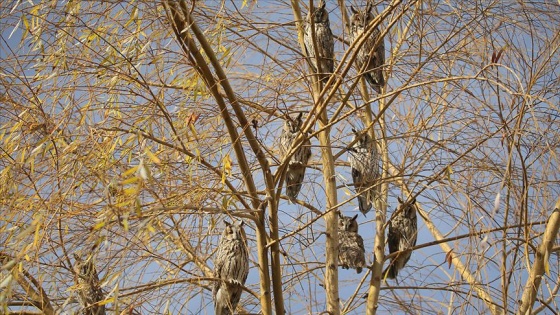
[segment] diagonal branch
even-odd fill
[[[181,47],[205,82],[207,87],[215,99],[229,134],[245,184],[253,205],[256,210],[256,227],[259,268],[262,312],[270,315],[271,309],[269,264],[267,253],[267,235],[265,229],[265,217],[263,203],[259,201],[257,191],[246,155],[238,133],[224,100],[218,89],[219,84],[214,77],[205,59],[200,52],[198,47],[188,30],[193,32],[197,38],[210,59],[221,81],[225,80],[225,75],[206,40],[192,19],[189,11],[184,1],[180,1],[181,10],[174,1],[162,1]],[[238,119],[245,120],[245,124],[241,122],[250,143],[261,163],[265,163],[263,167],[267,184],[268,193],[273,194],[273,187],[268,187],[273,180],[266,160],[244,117],[238,115]],[[228,97],[234,97],[231,89],[223,86]],[[241,110],[239,104],[235,101],[234,109],[236,113]]]
[[[55,311],[50,302],[49,298],[39,282],[26,270],[22,268],[20,272],[14,275],[14,278],[22,288],[25,292],[29,298],[29,302],[34,306],[42,311],[46,315],[54,315]],[[2,252],[0,252],[0,261],[15,259],[9,255]],[[13,265],[15,269],[17,264],[17,263]]]
[[[517,313],[519,315],[529,314],[535,301],[538,290],[544,274],[547,269],[548,261],[550,253],[560,228],[560,197],[556,203],[545,229],[543,240],[536,253],[536,257],[524,290],[520,307]]]

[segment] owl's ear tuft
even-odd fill
[[[373,7],[372,3],[369,1],[367,1],[366,8],[365,12],[369,14],[371,14],[371,10],[372,12]]]

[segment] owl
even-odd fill
[[[339,261],[339,265],[341,265],[343,269],[347,269],[352,268],[356,269],[357,273],[361,273],[362,269],[365,265],[365,251],[363,239],[358,233],[358,224],[356,220],[358,215],[351,217],[343,216],[340,212],[339,214],[338,226],[339,236],[338,257]]]
[[[326,82],[334,70],[334,44],[333,35],[331,30],[328,16],[328,12],[325,8],[326,4],[324,0],[320,0],[318,7],[308,13],[304,27],[304,42],[307,55],[310,59],[314,73],[319,73],[322,82]],[[312,31],[312,26],[314,26],[315,36],[316,50],[313,42]]]
[[[306,139],[291,157],[288,163],[286,174],[286,193],[291,200],[295,200],[297,197],[301,188],[305,173],[306,167],[311,155],[311,144],[309,139]],[[287,120],[285,121],[281,136],[280,149],[283,160],[291,149],[293,143],[301,132],[302,124],[302,113],[299,113],[297,117],[293,120],[289,115]]]
[[[383,273],[384,277],[391,279],[395,279],[398,273],[406,264],[411,256],[412,253],[410,249],[416,245],[417,237],[417,212],[415,203],[415,199],[405,203],[398,197],[399,206],[390,220],[388,226],[388,233],[387,240],[390,254],[397,252],[401,252],[392,258],[390,264]]]
[[[213,291],[213,297],[215,305],[215,315],[228,315],[233,313],[240,300],[242,292],[242,288],[247,278],[249,270],[249,263],[247,246],[245,233],[243,229],[244,222],[236,223],[232,224],[224,220],[226,227],[221,237],[214,261],[214,277],[221,280],[215,281]]]
[[[385,85],[383,70],[383,65],[385,62],[385,49],[384,40],[382,39],[376,44],[381,34],[377,27],[370,36],[365,41],[356,55],[355,64],[357,70],[365,76],[366,80],[369,84],[377,93],[381,93],[381,87]],[[352,42],[358,40],[361,34],[367,31],[368,24],[374,19],[372,12],[373,6],[369,0],[364,11],[357,10],[351,5],[352,15],[350,19],[351,33]]]
[[[354,187],[358,195],[359,209],[364,215],[370,211],[375,200],[380,199],[379,186],[375,186],[379,182],[381,175],[381,170],[379,160],[380,158],[378,153],[376,141],[371,138],[369,134],[360,132],[352,129],[354,135],[353,142],[357,139],[353,146],[348,149],[349,153],[348,158],[350,164]]]
[[[85,315],[105,315],[105,305],[98,304],[105,299],[104,294],[101,288],[98,274],[95,267],[93,256],[88,256],[84,261],[78,254],[73,254],[76,261],[74,265],[74,270],[76,274],[77,284],[79,292],[79,298],[82,309],[80,314]]]

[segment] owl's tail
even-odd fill
[[[381,195],[379,189],[380,189],[380,185],[375,186],[377,187],[370,188],[366,191],[363,192],[358,196],[359,206],[360,211],[365,215],[375,206],[379,204],[382,200]]]
[[[369,197],[370,193],[371,195],[371,191],[367,191],[369,192],[364,192],[358,196],[359,208],[360,212],[362,212],[365,216],[372,208],[372,203],[370,198]]]
[[[393,279],[395,279],[396,278],[398,273],[398,269],[395,265],[391,263],[383,272],[382,274],[382,278]]]
[[[289,166],[287,171],[286,178],[286,195],[291,199],[296,199],[302,187],[302,183],[304,179],[305,171],[305,166],[295,164]]]
[[[365,76],[366,80],[373,89],[375,91],[378,93],[381,93],[381,86],[384,85],[382,77],[382,74],[381,76],[381,80],[379,79],[379,75],[376,74],[377,70],[374,70],[374,72],[366,73]]]

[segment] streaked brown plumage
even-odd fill
[[[301,144],[296,151],[291,157],[288,163],[286,174],[286,194],[291,200],[296,199],[301,189],[305,174],[306,167],[311,155],[311,143],[309,139],[305,139]],[[287,120],[285,121],[281,136],[280,149],[283,160],[290,151],[293,143],[301,132],[302,123],[302,113],[299,113],[297,117],[293,120],[289,115]]]
[[[399,271],[404,268],[411,256],[412,252],[410,249],[416,245],[417,237],[417,211],[414,199],[405,203],[398,197],[399,205],[389,222],[388,234],[387,239],[390,254],[397,252],[401,252],[392,258],[390,264],[383,273],[386,278],[393,279],[397,277]]]
[[[365,251],[363,239],[358,233],[358,224],[356,220],[358,215],[352,217],[344,216],[339,212],[338,228],[339,232],[339,243],[338,252],[339,264],[343,269],[347,269],[351,268],[356,269],[357,273],[361,273],[362,269],[365,265]]]
[[[324,0],[320,0],[318,7],[314,8],[313,12],[310,11],[307,16],[304,27],[304,42],[307,55],[309,58],[314,72],[319,73],[322,81],[326,82],[334,70],[334,44],[333,35],[330,26],[328,12],[325,8],[326,4]],[[312,25],[312,20],[314,26],[316,47],[313,46]],[[317,58],[318,60],[319,68],[317,65]],[[318,59],[316,54],[317,49]]]
[[[99,303],[105,299],[104,294],[101,288],[100,283],[99,276],[96,269],[93,256],[89,255],[84,261],[79,255],[74,254],[75,261],[74,268],[78,289],[80,303],[82,307],[79,314],[86,315],[105,315],[106,313],[104,305],[99,305]]]
[[[376,43],[381,35],[379,28],[375,28],[372,34],[365,41],[357,53],[355,61],[355,67],[365,78],[368,83],[377,93],[381,93],[381,87],[385,85],[385,81],[383,71],[383,65],[385,62],[385,53],[384,38],[380,39],[376,46]],[[352,15],[350,19],[352,41],[359,40],[360,35],[366,31],[369,24],[374,18],[372,11],[373,6],[369,0],[364,11],[358,10],[351,6]]]
[[[359,209],[364,215],[370,211],[375,200],[380,198],[379,191],[379,186],[375,186],[379,182],[381,175],[380,158],[378,152],[376,141],[370,137],[368,133],[360,134],[363,133],[352,129],[354,133],[353,141],[358,138],[352,147],[348,149],[349,154],[348,158],[351,168],[353,181],[355,189],[358,194]]]
[[[243,289],[242,288],[247,278],[249,270],[249,263],[247,246],[245,233],[243,229],[243,221],[234,224],[224,221],[226,225],[221,237],[214,261],[214,277],[222,280],[215,281],[213,291],[213,297],[215,305],[215,315],[226,315],[233,314],[240,300]]]

